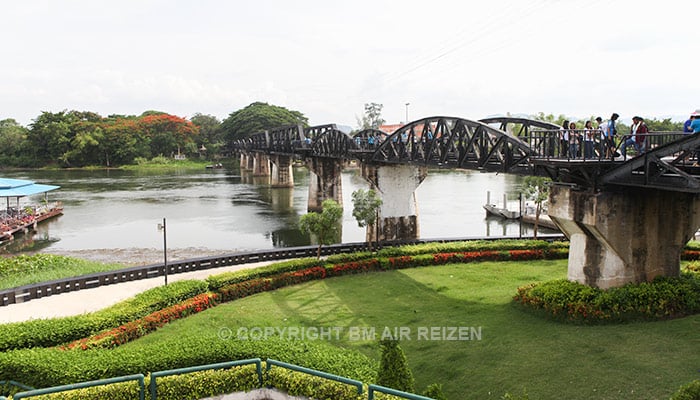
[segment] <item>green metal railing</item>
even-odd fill
[[[54,387],[32,390],[18,393],[13,396],[13,399],[15,400],[42,395],[61,392],[91,387],[131,381],[137,381],[139,385],[139,400],[145,400],[145,383],[143,374],[136,374],[127,376],[91,381]]]
[[[368,400],[374,400],[374,394],[375,392],[388,394],[405,398],[411,400],[434,400],[431,398],[419,395],[409,393],[385,387],[377,385],[371,384],[368,387]]]
[[[363,394],[363,383],[359,381],[324,372],[311,369],[271,359],[266,359],[266,370],[269,371],[273,365],[288,369],[295,371],[300,372],[327,379],[336,381],[357,387],[358,394]]]
[[[145,384],[145,378],[143,374],[131,375],[53,387],[40,389],[34,389],[13,381],[0,381],[0,383],[10,383],[18,387],[32,389],[14,394],[13,399],[18,400],[30,397],[62,392],[91,387],[108,385],[122,382],[137,381],[139,385],[139,400],[145,400],[146,389]],[[263,386],[262,363],[260,358],[249,359],[198,366],[155,372],[151,373],[149,386],[150,400],[157,400],[157,378],[161,377],[184,374],[208,370],[227,369],[238,366],[255,364],[260,386]],[[275,366],[343,383],[357,388],[357,393],[362,395],[364,386],[362,382],[348,378],[300,366],[271,359],[265,360],[267,372]],[[368,384],[368,400],[374,400],[374,392],[382,393],[400,397],[410,400],[434,400],[430,398],[372,384]],[[7,400],[5,396],[0,396],[0,400]]]
[[[259,380],[260,386],[262,386],[262,369],[261,364],[262,362],[260,358],[256,358],[252,359],[249,359],[227,362],[191,367],[182,368],[163,371],[153,372],[150,377],[149,392],[150,390],[151,400],[157,400],[157,378],[166,376],[177,375],[207,370],[226,369],[242,365],[255,364]]]
[[[4,380],[0,381],[0,388],[3,388],[3,392],[11,393],[13,391],[7,390],[9,391],[5,391],[4,389],[10,387],[14,387],[18,388],[22,391],[34,390],[36,388],[21,383],[16,381],[10,380]],[[6,397],[2,396],[0,396],[0,400],[6,400]]]

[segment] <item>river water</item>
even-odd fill
[[[168,257],[174,259],[278,247],[310,245],[310,238],[299,231],[297,226],[300,216],[306,213],[308,193],[308,172],[304,167],[294,168],[294,189],[270,188],[265,179],[241,175],[237,165],[225,165],[225,169],[196,171],[156,172],[110,170],[90,171],[77,170],[1,172],[0,177],[33,180],[38,183],[58,185],[62,188],[49,193],[49,201],[61,201],[64,205],[64,214],[40,225],[36,234],[18,237],[12,244],[0,248],[0,253],[42,252],[77,256],[100,261],[138,264],[162,261],[164,237],[158,226],[166,217]],[[515,175],[434,169],[416,191],[421,238],[496,236],[519,236],[521,229],[519,222],[485,217],[483,205],[490,190],[492,203],[502,204],[504,192],[509,195],[509,208],[518,210],[517,191],[523,177]],[[342,234],[343,242],[364,241],[365,233],[353,219],[351,194],[355,190],[368,187],[356,169],[347,169],[342,174],[344,212]],[[22,200],[26,203],[42,201],[43,195]],[[523,226],[521,235],[532,235],[531,227]]]

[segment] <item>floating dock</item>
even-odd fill
[[[0,178],[0,196],[6,199],[7,206],[6,210],[0,212],[0,243],[12,240],[15,234],[25,233],[36,228],[38,223],[42,222],[62,214],[64,209],[60,202],[49,204],[46,192],[60,188],[58,186],[37,184],[33,181],[14,179],[6,179]],[[41,193],[45,195],[44,205],[37,206],[27,205],[20,207],[20,198]],[[10,198],[14,198],[16,203],[13,208],[10,204]]]
[[[487,191],[487,202],[483,207],[486,211],[487,216],[494,216],[506,219],[520,219],[522,222],[534,225],[536,217],[534,208],[530,206],[523,207],[521,203],[518,211],[508,209],[507,197],[505,193],[503,196],[503,208],[491,202],[490,193],[491,192]],[[555,230],[559,230],[555,223],[550,219],[545,210],[540,215],[538,223],[538,226],[544,227]]]

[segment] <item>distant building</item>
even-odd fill
[[[403,124],[388,124],[390,125],[385,124],[378,127],[378,131],[379,130],[389,135],[391,134],[401,127],[405,125]]]

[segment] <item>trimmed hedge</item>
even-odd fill
[[[700,313],[700,274],[685,272],[678,278],[659,277],[650,283],[629,284],[622,287],[604,290],[565,280],[558,280],[524,286],[519,288],[513,300],[527,309],[538,311],[554,319],[569,322],[590,323],[623,322],[641,320],[658,320],[674,318]]]
[[[343,383],[277,367],[273,367],[265,373],[265,384],[283,391],[292,396],[303,396],[316,399],[351,400],[362,400],[366,399],[366,390],[364,395],[358,395],[356,387]]]
[[[0,351],[25,348],[54,346],[87,337],[102,330],[116,327],[167,307],[174,305],[208,290],[207,283],[200,281],[191,280],[174,282],[166,286],[154,288],[139,294],[134,297],[97,312],[75,316],[61,318],[32,320],[22,322],[6,324],[0,324]]]
[[[82,351],[64,351],[54,348],[40,348],[16,350],[0,353],[0,380],[14,380],[30,386],[40,388],[127,375],[217,363],[258,357],[264,359],[270,358],[366,382],[375,382],[378,363],[357,351],[337,347],[326,341],[285,340],[277,337],[255,340],[220,339],[215,331],[208,335],[184,335],[170,341],[156,343],[146,349],[123,346],[112,349],[94,349]]]

